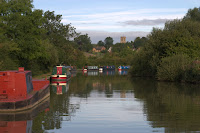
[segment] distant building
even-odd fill
[[[127,37],[123,36],[122,35],[120,43],[126,43],[126,38]]]
[[[99,52],[104,51],[102,50],[106,50],[107,49],[103,46],[99,46],[99,47],[92,48],[94,49],[92,51],[96,53]]]
[[[111,46],[108,50],[109,54],[110,53],[112,52],[112,48]]]

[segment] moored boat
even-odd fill
[[[89,71],[94,71],[98,70],[98,66],[88,66],[87,69]]]
[[[115,66],[103,66],[103,70],[105,71],[106,70],[115,70]]]
[[[51,80],[51,82],[56,82],[61,81],[59,82],[64,82],[70,79],[71,78],[71,74],[70,71],[71,67],[69,66],[57,66],[53,68],[52,74],[50,78]]]
[[[0,71],[0,112],[13,112],[26,110],[30,109],[34,107],[41,102],[48,98],[50,94],[49,89],[49,81],[47,80],[32,80],[32,75],[31,71],[24,71],[24,67],[20,67],[18,71]]]
[[[83,68],[83,72],[87,72],[87,66],[84,66]]]
[[[119,66],[118,69],[119,71],[123,70],[127,70],[130,69],[130,66]]]
[[[85,66],[84,68],[83,66],[83,71],[98,71],[99,70],[98,66]]]
[[[102,73],[103,71],[103,67],[99,67],[99,72]]]

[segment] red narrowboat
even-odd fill
[[[31,71],[24,71],[24,67],[20,67],[18,71],[0,71],[0,112],[13,112],[26,110],[30,109],[34,107],[44,100],[49,97],[50,93],[49,88],[49,81],[47,80],[32,80],[32,75]]]

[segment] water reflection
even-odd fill
[[[87,74],[89,76],[94,76],[98,75],[99,72],[97,71],[88,71]]]
[[[63,83],[56,82],[58,83],[55,82],[53,83],[51,83],[51,87],[52,91],[58,95],[60,95],[67,92],[69,88],[69,82]]]
[[[27,111],[22,112],[10,113],[1,113],[0,116],[0,132],[5,133],[24,133],[32,133],[33,124],[33,120],[37,115],[41,113],[45,113],[48,110],[50,98],[47,98],[41,103],[32,109]]]
[[[83,131],[88,133],[116,132],[124,132],[128,133],[137,132],[181,132],[200,131],[199,125],[200,109],[200,93],[199,86],[197,85],[177,84],[173,83],[157,82],[152,79],[136,78],[131,80],[126,76],[110,73],[111,77],[106,74],[96,72],[98,73],[95,77],[95,73],[90,74],[86,73],[77,73],[75,78],[74,76],[68,84],[63,86],[67,91],[62,91],[62,95],[58,95],[58,84],[55,90],[52,85],[50,100],[50,107],[48,112],[39,114],[34,120],[32,130],[35,132],[79,132]]]
[[[98,75],[104,76],[107,75],[107,76],[112,75],[112,76],[116,74],[116,71],[115,70],[104,70],[104,71],[83,71],[83,74],[84,76],[98,76]],[[127,73],[126,74],[127,75]],[[122,75],[120,74],[120,75]],[[125,73],[125,72],[124,73]],[[125,75],[125,74],[124,75]]]
[[[103,75],[108,75],[106,76],[111,75],[115,75],[115,73],[116,75],[115,70],[105,70],[104,72],[103,70]]]
[[[144,113],[147,117],[147,121],[149,121],[149,124],[154,128],[158,128],[163,127],[165,128],[165,132],[183,132],[196,131],[200,131],[199,125],[200,119],[200,93],[199,86],[197,85],[185,84],[173,83],[157,82],[151,83],[153,82],[147,82],[143,80],[136,80],[132,83],[134,84],[135,92],[135,97],[144,101]],[[142,84],[141,83],[145,84],[145,88]]]
[[[14,132],[21,133],[32,133],[32,120],[27,120],[29,121],[0,121],[0,132],[5,133],[16,133]]]
[[[128,75],[128,70],[119,70],[118,73],[120,75]]]

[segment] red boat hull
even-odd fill
[[[19,68],[19,70],[17,71],[0,71],[0,112],[6,112],[4,113],[20,111],[29,109],[35,106],[40,103],[48,97],[49,97],[50,93],[49,88],[49,81],[47,80],[36,80],[32,81],[32,76],[31,71],[24,71],[24,68]]]
[[[52,80],[67,80],[67,77],[51,77]]]
[[[17,99],[8,99],[10,100],[5,99],[0,100],[0,112],[6,112],[4,113],[13,112],[27,110],[31,108],[32,108],[46,99],[50,96],[49,85],[49,83],[46,84],[47,81],[33,81],[33,85],[35,89],[25,98]],[[42,87],[40,86],[45,85]]]

